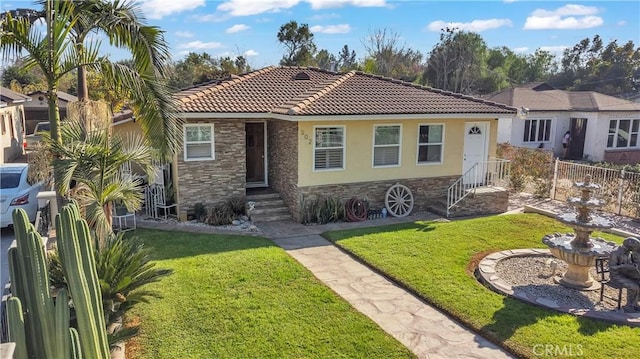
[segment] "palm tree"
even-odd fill
[[[137,5],[131,2],[97,0],[79,1],[64,0],[60,1],[47,0],[40,3],[44,5],[44,11],[20,10],[5,14],[0,20],[0,48],[5,59],[18,57],[26,52],[25,67],[39,66],[44,72],[48,86],[49,113],[53,139],[59,139],[59,112],[57,108],[57,85],[61,76],[73,70],[78,69],[81,98],[86,98],[86,70],[97,71],[117,88],[127,88],[131,95],[134,112],[146,137],[165,156],[176,152],[180,144],[181,136],[179,119],[175,114],[175,105],[164,80],[164,68],[169,57],[168,48],[159,29],[151,26],[144,26]],[[112,45],[131,48],[133,56],[133,68],[120,63],[114,63],[99,55],[99,42],[87,40],[87,34],[99,30],[106,32]],[[33,22],[40,17],[45,17],[48,29],[46,36],[33,29]]]
[[[23,11],[8,12],[0,18],[0,48],[4,60],[20,57],[24,50],[27,54],[24,59],[25,70],[35,67],[40,67],[46,79],[50,126],[52,139],[58,143],[60,139],[60,116],[57,104],[57,88],[60,78],[77,67],[76,63],[86,62],[86,57],[81,58],[69,38],[69,34],[77,19],[73,14],[72,6],[61,6],[61,3],[48,0],[45,5],[45,10],[41,12],[31,10]],[[32,26],[36,20],[42,16],[46,17],[47,30],[45,34],[37,30]],[[59,21],[60,17],[67,20]]]
[[[143,202],[143,182],[141,178],[123,174],[121,168],[126,164],[135,163],[152,181],[155,174],[152,163],[154,151],[141,136],[131,135],[125,138],[116,134],[111,134],[109,124],[104,122],[88,130],[85,122],[74,116],[72,111],[72,116],[62,127],[61,143],[44,134],[44,140],[59,157],[53,160],[54,176],[60,180],[56,184],[60,194],[76,199],[85,211],[85,217],[90,226],[94,228],[99,239],[104,239],[112,230],[112,212],[115,204],[122,204],[130,211],[138,210]],[[102,107],[104,112],[108,112],[106,104],[85,100],[81,105],[94,107],[93,113],[96,107]]]
[[[108,1],[104,0],[86,0],[81,2],[75,1],[74,14],[78,19],[73,24],[71,34],[75,47],[81,55],[85,50],[86,37],[93,32],[104,32],[108,37],[111,45],[130,49],[132,56],[132,67],[140,76],[146,91],[132,93],[135,115],[142,125],[145,134],[162,153],[173,153],[179,144],[180,134],[175,124],[177,120],[171,97],[165,83],[167,68],[170,59],[169,48],[160,29],[154,26],[145,25],[145,20],[141,13],[139,3],[127,0]],[[87,76],[87,69],[92,67],[78,64],[78,99],[88,99]],[[103,71],[108,83],[112,83],[115,87],[126,88],[118,79],[109,78],[110,71]],[[151,79],[161,81],[147,81]]]

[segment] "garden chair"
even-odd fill
[[[171,204],[167,203],[165,194],[164,185],[154,185],[150,186],[153,199],[154,213],[156,219],[158,216],[158,210],[162,209],[163,216],[166,221],[168,216],[173,216],[171,211],[174,207],[177,212],[177,204],[173,203]],[[174,215],[177,217],[177,214]]]
[[[608,257],[601,257],[596,259],[595,263],[596,267],[596,272],[599,276],[598,280],[601,284],[600,293],[600,303],[605,298],[612,300],[617,303],[617,309],[620,310],[622,301],[622,292],[624,288],[615,283],[610,281],[609,274]],[[618,290],[617,296],[609,296],[604,293],[605,285]]]
[[[112,224],[114,231],[123,232],[128,231],[135,230],[137,226],[135,213],[130,213],[125,207],[113,206],[112,213]]]

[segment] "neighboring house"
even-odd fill
[[[185,218],[198,202],[209,205],[223,202],[233,196],[244,196],[248,187],[270,187],[281,195],[294,219],[300,220],[302,200],[330,195],[344,199],[355,197],[368,200],[373,207],[382,208],[387,189],[396,183],[406,185],[413,192],[416,208],[422,210],[446,194],[446,189],[468,169],[495,156],[497,144],[497,118],[516,115],[515,108],[485,100],[355,71],[342,74],[311,68],[283,67],[269,67],[229,79],[188,89],[178,93],[181,116],[185,119],[183,148],[175,160],[177,199],[180,217]]]
[[[25,123],[24,104],[31,100],[28,96],[16,92],[4,87],[0,87],[0,136],[2,147],[2,153],[0,159],[0,163],[4,163],[12,161],[23,153],[23,142],[25,134]]]
[[[32,100],[25,104],[25,114],[26,118],[27,134],[33,133],[36,124],[39,122],[49,121],[48,112],[48,103],[46,93],[45,91],[35,91],[28,94],[28,95]],[[65,119],[67,112],[67,105],[71,102],[78,101],[77,97],[73,95],[60,91],[57,92],[58,98],[58,105],[61,119]]]
[[[515,107],[528,109],[528,114],[520,116],[499,118],[498,142],[508,142],[515,146],[550,149],[558,157],[562,156],[562,137],[567,130],[571,132],[571,141],[568,150],[567,158],[620,163],[636,163],[640,161],[640,143],[637,138],[640,131],[640,104],[591,91],[568,91],[558,90],[545,83],[537,83],[505,90],[483,97],[488,100],[509,105]]]

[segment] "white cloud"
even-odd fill
[[[616,25],[620,26],[624,26],[628,23],[624,20],[621,20],[617,22]]]
[[[228,12],[233,16],[244,16],[255,15],[267,12],[277,12],[284,9],[288,9],[298,4],[301,0],[229,0],[217,6],[217,10],[223,12]]]
[[[318,9],[337,8],[345,6],[366,7],[382,7],[386,6],[386,0],[304,0],[311,4],[312,9]]]
[[[443,29],[447,27],[452,28],[456,28],[463,31],[480,32],[491,29],[494,29],[506,26],[511,28],[513,25],[510,19],[487,19],[485,20],[473,20],[473,21],[464,23],[460,22],[445,22],[441,20],[435,21],[427,25],[426,29],[433,32],[439,32]]]
[[[217,10],[221,12],[226,12],[233,16],[244,16],[255,15],[263,13],[276,12],[292,8],[302,2],[310,3],[312,9],[316,10],[320,9],[337,8],[346,6],[365,7],[382,7],[387,5],[386,0],[228,0],[217,6]]]
[[[191,16],[195,21],[202,22],[222,22],[227,20],[231,17],[227,14],[198,14],[200,15],[195,15]]]
[[[524,53],[528,51],[530,49],[527,47],[519,47],[515,48],[512,48],[513,52],[518,53]]]
[[[246,51],[243,54],[244,57],[250,57],[257,56],[259,53],[256,51],[251,49]]]
[[[565,29],[585,29],[597,27],[603,24],[603,18],[594,15],[599,14],[599,9],[595,7],[581,5],[569,4],[554,10],[536,9],[527,18],[523,29],[528,30]]]
[[[569,47],[562,45],[558,45],[556,46],[543,46],[539,47],[539,50],[552,52],[553,53],[561,53],[566,49]]]
[[[324,26],[322,25],[318,25],[310,27],[310,30],[315,33],[336,34],[344,34],[349,33],[351,29],[349,24],[339,24],[337,25],[328,25]]]
[[[194,36],[194,33],[187,31],[178,31],[174,34],[178,37],[186,38],[190,38]]]
[[[147,18],[154,19],[160,19],[168,15],[179,13],[185,11],[192,10],[198,7],[205,5],[205,0],[178,0],[180,1],[172,0],[140,0],[139,2],[142,9]]]
[[[225,30],[225,33],[232,34],[230,33],[235,33],[243,31],[250,29],[250,27],[244,24],[237,24],[230,27]]]
[[[186,43],[184,43],[179,45],[178,48],[184,49],[199,50],[214,49],[223,47],[221,46],[223,45],[219,42],[203,42],[199,40],[198,40],[190,42]]]

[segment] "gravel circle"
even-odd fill
[[[545,298],[555,301],[560,306],[579,309],[602,311],[608,311],[617,309],[617,305],[612,301],[605,298],[603,302],[599,303],[600,290],[588,291],[582,291],[563,286],[554,281],[554,276],[560,276],[567,268],[566,263],[550,255],[543,255],[539,256],[526,256],[512,257],[501,260],[495,266],[496,275],[512,286],[514,290],[520,290],[531,296]],[[612,296],[618,296],[618,290],[605,286],[605,295]],[[594,279],[600,279],[593,267],[590,272]],[[626,300],[623,294],[623,306]]]

